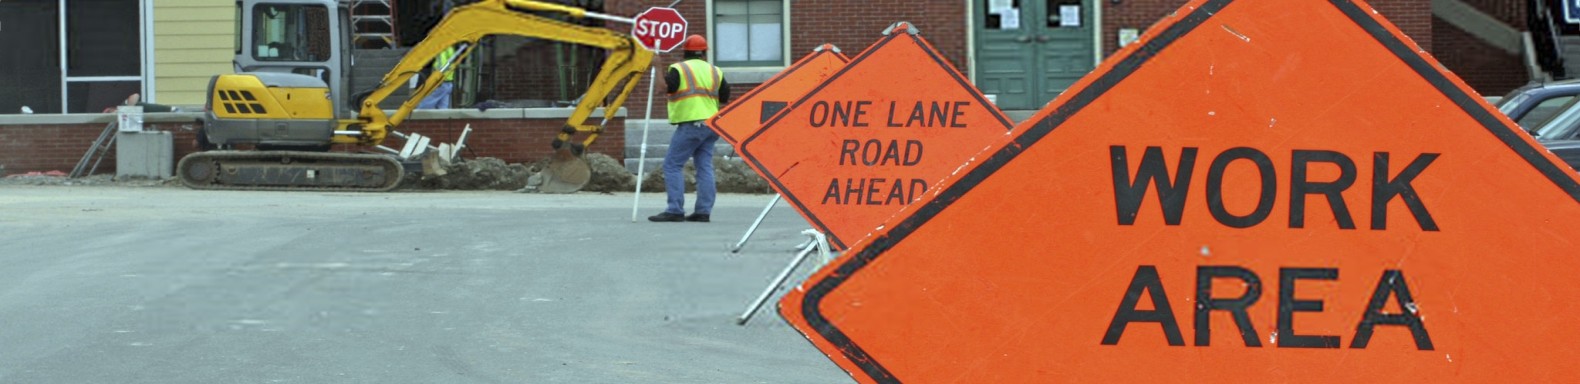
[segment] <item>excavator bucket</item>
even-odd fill
[[[541,193],[552,193],[559,194],[579,192],[591,180],[591,167],[582,157],[575,155],[568,147],[557,150],[544,170],[529,181],[529,189],[533,184],[537,187],[535,191]]]

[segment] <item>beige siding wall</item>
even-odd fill
[[[170,105],[200,105],[204,103],[204,95],[209,79],[214,75],[231,72],[234,47],[235,2],[208,0],[160,0],[154,3],[155,92],[157,102]]]

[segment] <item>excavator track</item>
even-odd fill
[[[208,190],[293,191],[380,192],[389,191],[399,186],[404,173],[402,165],[391,156],[374,154],[286,151],[209,151],[190,154],[182,158],[177,167],[178,175],[182,183],[191,189]]]

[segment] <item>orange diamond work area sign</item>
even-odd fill
[[[1155,25],[1141,41],[1124,49],[879,231],[785,297],[780,312],[830,357],[862,382],[1320,382],[1544,382],[1573,380],[1574,361],[1580,361],[1579,259],[1580,185],[1568,169],[1365,4],[1358,1],[1197,0]]]
[[[780,112],[792,101],[797,100],[845,66],[849,59],[840,52],[838,48],[830,44],[824,44],[806,56],[724,107],[709,121],[709,126],[731,145],[739,145],[741,140],[757,132],[759,128],[773,116]]]
[[[839,249],[866,236],[891,216],[922,195],[993,141],[1006,136],[1013,124],[907,23],[897,23],[877,42],[807,94],[787,106],[741,144],[740,151],[743,157],[817,229],[826,234],[832,246]]]

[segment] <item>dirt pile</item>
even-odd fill
[[[414,183],[408,183],[407,187],[414,189],[445,190],[519,190],[526,186],[541,172],[548,167],[551,158],[544,158],[529,164],[507,164],[501,159],[485,157],[465,160],[443,167],[444,174],[440,176],[427,176]],[[599,153],[591,153],[584,157],[592,169],[591,178],[583,191],[602,192],[630,191],[634,189],[633,175],[621,166],[620,162],[609,156]],[[419,179],[415,176],[408,179]]]
[[[532,173],[528,166],[521,164],[508,164],[499,158],[484,157],[455,162],[443,167],[443,174],[418,177],[418,181],[410,187],[420,189],[459,190],[515,190],[527,185],[527,179]]]
[[[726,159],[715,159],[715,177],[719,192],[763,194],[773,192],[766,179],[763,178],[746,164],[743,159],[738,158]]]
[[[748,166],[739,158],[728,159],[716,157],[714,161],[716,190],[721,193],[748,193],[757,194],[773,192],[766,181]],[[643,191],[661,192],[665,190],[662,168],[650,170],[643,183]],[[696,190],[695,167],[689,162],[683,170],[688,193]]]
[[[634,174],[626,169],[623,164],[611,157],[600,153],[592,153],[583,157],[591,165],[592,175],[590,181],[582,190],[592,192],[614,192],[633,191],[635,185]]]
[[[590,192],[633,192],[635,184],[634,174],[616,159],[600,153],[592,153],[584,157],[592,169],[590,182],[581,191]],[[722,193],[771,193],[772,191],[766,182],[739,159],[715,158],[715,175],[717,190]],[[643,191],[658,192],[664,191],[662,168],[654,167],[644,180]],[[688,191],[695,192],[695,168],[689,163],[684,170]],[[550,160],[542,159],[529,166],[534,174],[545,168]]]

